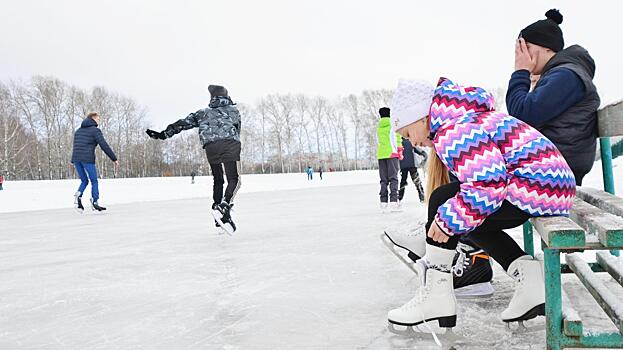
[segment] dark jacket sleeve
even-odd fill
[[[95,127],[96,133],[95,135],[97,144],[101,147],[102,151],[113,161],[117,161],[117,158],[115,154],[105,139],[101,130]]]
[[[568,69],[564,68],[560,68],[553,71],[539,81],[539,85],[534,91],[530,92],[530,73],[526,70],[519,70],[513,73],[510,80],[506,97],[507,110],[509,114],[535,127],[539,127],[543,125],[548,121],[558,116],[566,110],[579,102],[584,96],[585,87],[581,80],[575,73]]]
[[[417,147],[413,147],[413,151],[419,155],[424,157],[425,159],[427,158],[427,154],[426,152],[422,150]]]
[[[191,129],[199,126],[198,117],[205,113],[202,109],[198,111],[190,114],[185,118],[179,120],[172,124],[168,125],[164,132],[167,138],[169,138],[182,131]]]

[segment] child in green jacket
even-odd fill
[[[400,163],[399,161],[402,157],[403,148],[401,138],[395,131],[390,118],[390,108],[384,107],[379,109],[380,117],[377,128],[377,157],[379,164],[380,186],[381,184],[380,195],[380,206],[382,211],[386,211],[388,207],[388,198],[390,203],[388,208],[392,211],[400,211],[400,206],[398,196],[399,185],[398,174],[400,170]]]

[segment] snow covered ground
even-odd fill
[[[405,338],[386,330],[386,311],[411,299],[417,284],[416,277],[387,250],[378,237],[390,223],[408,225],[424,215],[424,207],[416,201],[413,185],[407,190],[404,213],[382,214],[378,212],[376,171],[326,174],[324,181],[308,182],[304,174],[244,176],[243,190],[236,201],[238,231],[234,236],[218,235],[208,214],[211,178],[198,178],[198,184],[191,185],[189,178],[102,180],[103,202],[111,206],[106,214],[78,214],[69,208],[78,181],[8,182],[0,198],[0,254],[0,349],[414,349],[437,349],[429,334]],[[531,332],[517,335],[507,331],[498,316],[512,296],[513,284],[496,264],[495,294],[492,298],[459,302],[458,340],[444,343],[445,349],[544,349],[544,318],[528,322]],[[576,281],[565,278],[565,287],[590,327],[614,329]],[[617,190],[623,191],[621,157],[616,163]],[[596,171],[587,182],[597,185],[600,181]],[[520,229],[511,233],[520,238]]]

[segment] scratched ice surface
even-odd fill
[[[424,207],[415,201],[414,188],[408,188],[404,213],[382,214],[378,212],[376,179],[373,173],[343,176],[368,176],[368,183],[349,185],[348,178],[336,181],[336,186],[304,183],[287,190],[276,190],[278,184],[263,191],[241,193],[237,199],[235,216],[240,229],[234,236],[218,235],[209,214],[209,178],[204,178],[205,197],[155,201],[113,204],[104,215],[79,214],[70,209],[54,209],[0,214],[0,349],[415,349],[437,348],[430,334],[406,337],[390,333],[386,327],[386,312],[411,298],[417,285],[416,277],[388,251],[379,238],[383,228],[394,222],[406,226],[424,214]],[[496,264],[494,285],[496,292],[493,298],[459,302],[459,314],[454,341],[442,338],[445,349],[544,349],[544,318],[528,321],[529,333],[515,334],[506,330],[499,317],[513,292],[511,281]],[[572,299],[587,298],[586,292],[574,280],[564,282]],[[581,315],[599,312],[595,303],[581,302]],[[594,316],[591,320],[599,329],[610,326],[602,318]],[[163,193],[173,193],[163,181]],[[0,208],[5,199],[0,192]],[[517,230],[512,233],[519,238],[522,233]],[[271,181],[284,181],[277,176]]]

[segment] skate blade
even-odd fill
[[[525,323],[527,321],[523,320],[525,321],[514,321],[518,323],[517,327],[512,327],[511,324],[515,322],[505,322],[506,327],[507,331],[511,332],[513,334],[526,334],[544,331],[546,329],[546,325],[544,324],[540,324],[528,326],[527,327]]]
[[[396,325],[389,323],[387,327],[388,331],[392,333],[400,336],[410,338],[414,338],[423,341],[430,341],[432,333],[430,331],[426,331],[419,328],[419,326],[404,326]],[[464,337],[459,335],[454,332],[452,328],[439,328],[441,329],[445,329],[445,333],[438,333],[436,330],[435,332],[440,341],[444,344],[453,344],[465,339]]]
[[[230,230],[229,231],[225,228],[225,224],[223,223],[222,218],[220,215],[220,212],[212,210],[211,209],[211,213],[215,221],[216,220],[218,222],[222,231],[232,237],[233,231],[230,225],[228,224],[226,225],[230,226]]]
[[[398,247],[391,242],[391,240],[387,237],[385,233],[381,234],[381,239],[386,247],[405,265],[412,271],[417,274],[417,271],[414,266],[415,263],[401,255],[396,249],[397,248],[404,249],[399,247]]]
[[[525,333],[543,330],[546,328],[544,324],[528,327],[524,326],[526,321],[534,319],[539,316],[544,316],[545,312],[545,304],[541,304],[534,307],[525,314],[515,319],[507,320],[502,321],[505,322],[507,330],[511,331],[513,333]],[[518,324],[517,328],[513,329],[510,324],[517,322]]]
[[[493,295],[495,290],[494,289],[490,282],[482,282],[484,283],[479,283],[459,288],[454,290],[457,299],[474,299],[487,298]]]

